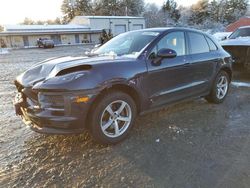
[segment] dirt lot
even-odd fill
[[[77,55],[82,54],[86,47],[77,46],[73,47],[63,47],[52,49],[39,49],[13,50],[10,54],[0,55],[0,160],[0,187],[163,187],[188,188],[203,187],[220,188],[225,187],[250,188],[250,87],[246,83],[244,87],[233,85],[227,98],[223,104],[219,105],[208,104],[205,100],[201,99],[176,105],[138,118],[135,126],[128,139],[117,145],[108,147],[95,144],[87,133],[77,136],[46,136],[33,132],[23,124],[19,117],[15,116],[12,102],[15,92],[13,81],[16,76],[35,62],[51,57],[66,55]],[[244,82],[250,81],[246,75]]]

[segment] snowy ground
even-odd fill
[[[9,53],[9,50],[4,48],[0,48],[0,55],[7,54]]]
[[[14,50],[0,57],[0,124],[1,128],[0,135],[0,187],[107,187],[170,187],[181,188],[185,187],[220,188],[229,187],[250,188],[250,90],[249,86],[250,74],[245,74],[243,79],[237,74],[228,96],[224,103],[219,105],[209,104],[203,99],[182,103],[138,118],[129,138],[118,145],[106,147],[95,144],[87,133],[77,136],[46,136],[33,132],[23,124],[19,117],[15,117],[12,101],[15,91],[13,81],[15,77],[37,61],[52,57],[66,55],[80,55],[86,48],[82,46],[71,46],[69,47],[57,47],[53,49],[32,49]]]

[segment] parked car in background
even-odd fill
[[[54,41],[50,39],[46,38],[41,38],[37,39],[37,44],[40,49],[40,47],[47,48],[54,48]]]
[[[212,35],[219,41],[221,41],[227,39],[227,37],[231,35],[233,33],[231,32],[217,32]]]
[[[235,63],[247,68],[250,68],[250,26],[245,26],[239,28],[230,35],[226,40],[222,41],[221,42],[222,47],[231,54],[235,62]]]
[[[18,92],[15,104],[16,113],[22,117],[25,123],[29,125],[33,130],[41,133],[64,134],[81,133],[87,128],[98,142],[106,144],[114,144],[124,139],[131,129],[138,114],[143,114],[170,104],[193,98],[204,97],[208,102],[217,103],[222,103],[227,95],[232,75],[231,62],[231,56],[209,35],[196,30],[183,28],[154,28],[123,33],[117,36],[100,47],[88,57],[65,57],[46,60],[35,65],[17,77],[15,83]]]

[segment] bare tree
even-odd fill
[[[4,27],[0,25],[0,32],[4,31]]]
[[[143,12],[144,19],[145,17],[147,27],[151,28],[152,27],[161,27],[165,26],[164,21],[163,19],[162,19],[164,15],[163,16],[163,11],[162,11],[158,8],[156,4],[152,3],[150,4],[146,4],[144,14]]]

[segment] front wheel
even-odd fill
[[[136,115],[136,107],[135,103],[131,97],[127,94],[119,91],[113,91],[105,95],[99,100],[94,105],[91,111],[90,116],[90,130],[93,137],[97,142],[104,144],[114,144],[119,142],[123,140],[127,136],[133,125]]]
[[[209,95],[205,97],[208,102],[214,103],[218,104],[223,102],[224,101],[229,89],[229,85],[230,81],[228,73],[224,71],[220,71],[216,77],[215,81],[214,82]]]

